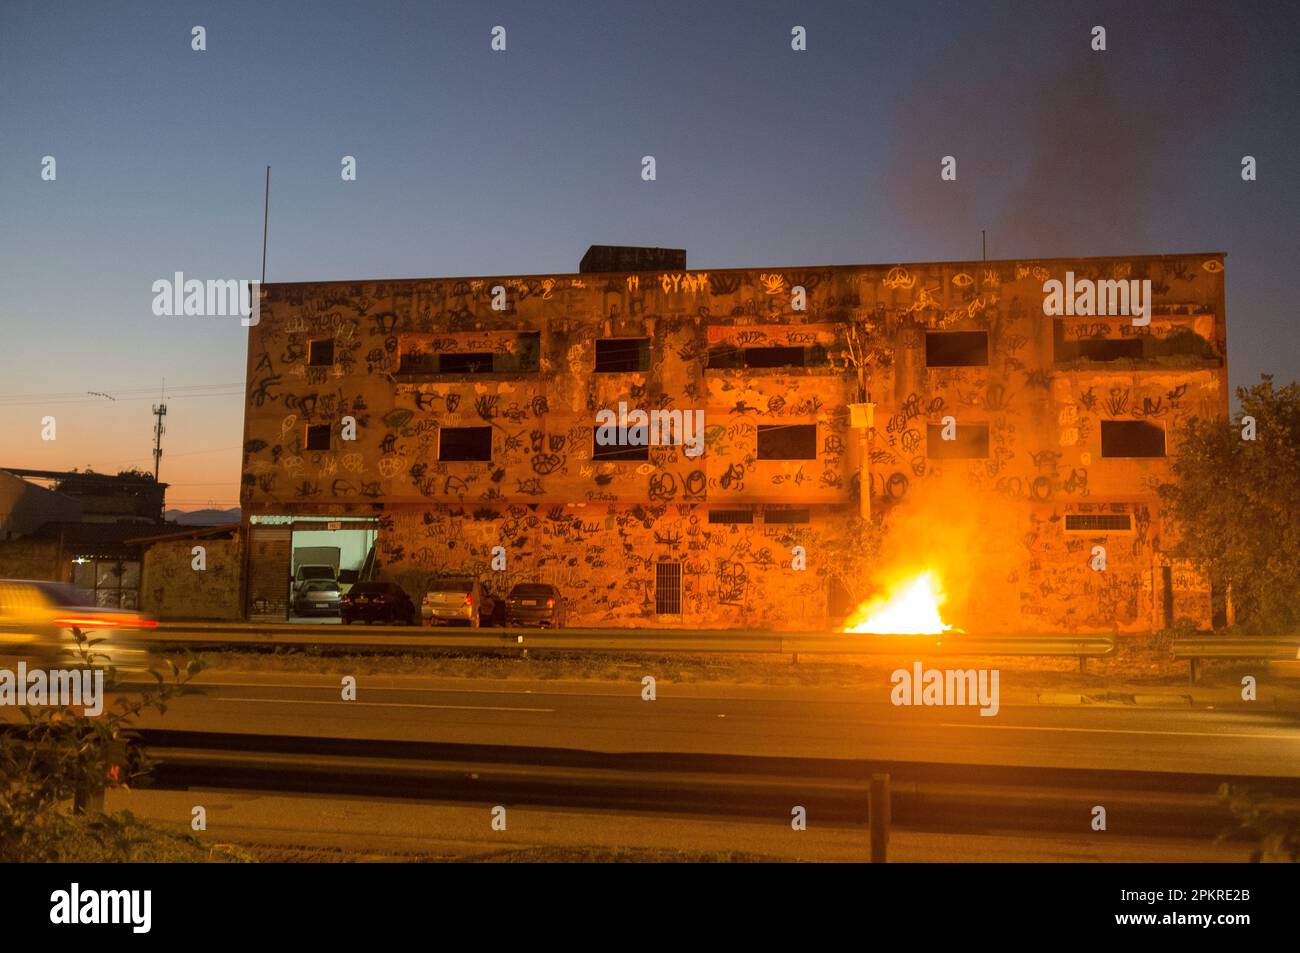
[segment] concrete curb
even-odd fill
[[[1090,705],[1104,707],[1191,708],[1195,703],[1193,696],[1187,694],[1161,693],[1135,693],[1107,692],[1092,694],[1052,692],[1042,692],[1037,694],[1037,700],[1040,705],[1056,706],[1077,705]]]

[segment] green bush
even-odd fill
[[[1206,572],[1217,590],[1224,591],[1230,586],[1238,621],[1245,631],[1275,634],[1300,630],[1300,385],[1294,383],[1275,389],[1270,376],[1264,374],[1260,385],[1237,389],[1242,411],[1233,421],[1191,419],[1171,467],[1174,480],[1159,487],[1164,515],[1178,536],[1173,553]],[[1254,418],[1255,439],[1242,439],[1246,416]]]
[[[164,715],[169,699],[195,691],[188,683],[202,666],[192,658],[183,670],[171,659],[165,661],[172,677],[169,683],[158,671],[150,672],[158,683],[134,696],[121,695],[96,718],[68,706],[20,706],[22,721],[0,732],[0,861],[63,860],[70,831],[80,829],[88,836],[87,853],[97,853],[104,843],[95,837],[113,835],[113,825],[97,826],[74,820],[64,811],[67,803],[81,793],[126,786],[149,772],[148,759],[138,758],[128,765],[109,765],[109,753],[125,745],[127,731],[138,716],[149,709]],[[94,650],[100,639],[87,639],[75,629],[76,648],[72,662],[79,667],[98,667],[104,657]],[[104,693],[118,689],[116,669],[105,669]]]

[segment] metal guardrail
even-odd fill
[[[1221,659],[1228,658],[1258,660],[1291,660],[1300,659],[1300,636],[1268,637],[1189,636],[1174,639],[1172,645],[1174,659],[1188,659],[1190,684],[1195,684],[1197,676],[1197,661],[1203,659]]]
[[[321,647],[370,650],[421,649],[479,652],[527,651],[708,654],[743,653],[788,655],[797,660],[799,655],[950,656],[1077,656],[1082,671],[1087,658],[1108,657],[1115,649],[1114,639],[1105,635],[1055,635],[975,636],[963,634],[927,635],[879,635],[819,632],[773,633],[726,630],[621,629],[463,629],[392,626],[354,626],[235,623],[161,623],[143,639],[149,645],[180,647]]]
[[[151,785],[164,789],[210,788],[404,798],[502,805],[522,804],[663,812],[684,811],[788,819],[796,804],[817,818],[861,823],[868,820],[868,790],[886,776],[893,821],[903,827],[934,830],[1087,830],[1094,804],[1106,804],[1110,831],[1144,837],[1218,833],[1231,824],[1228,808],[1218,797],[1219,786],[1229,779],[1294,805],[1300,804],[1300,777],[1227,778],[1217,775],[1124,770],[675,753],[608,753],[577,749],[266,735],[146,729],[134,733],[155,765]]]

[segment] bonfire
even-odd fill
[[[953,630],[952,626],[943,622],[940,609],[946,598],[931,572],[927,571],[898,581],[885,595],[870,598],[857,608],[845,623],[842,631],[850,633],[887,634],[941,634]]]

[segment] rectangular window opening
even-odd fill
[[[740,348],[730,344],[719,344],[709,349],[707,366],[712,369],[736,369],[741,368],[764,369],[776,369],[790,367],[817,367],[829,364],[829,354],[823,345],[799,346],[775,346]]]
[[[1162,426],[1145,421],[1102,420],[1101,425],[1101,455],[1105,458],[1158,458],[1166,456],[1165,433]]]
[[[438,461],[490,461],[492,457],[492,427],[444,427],[439,430],[438,453]]]
[[[535,373],[540,370],[540,332],[518,332],[508,350],[469,352],[432,352],[420,349],[425,345],[417,342],[403,342],[399,360],[398,375],[421,375],[453,374],[462,375],[487,374]]]
[[[1067,339],[1065,335],[1065,323],[1060,319],[1055,319],[1053,329],[1053,363],[1066,363],[1076,361],[1109,362],[1124,359],[1141,360],[1144,356],[1144,343],[1141,337],[1121,338],[1117,339],[1098,337]]]
[[[328,451],[331,446],[331,425],[309,425],[306,430],[306,442],[305,449],[309,451]]]
[[[744,367],[744,353],[743,349],[724,344],[711,347],[708,352],[707,367],[713,369],[738,369]]]
[[[650,364],[650,343],[648,338],[616,338],[614,339],[597,339],[596,344],[596,354],[595,373],[648,372]]]
[[[308,365],[313,366],[332,366],[334,362],[334,339],[323,339],[321,340],[314,340],[309,343]]]
[[[925,334],[926,360],[927,367],[948,367],[985,366],[989,365],[988,336],[987,331],[932,331]]]
[[[805,348],[801,347],[777,346],[775,347],[757,347],[744,349],[744,363],[746,368],[767,368],[800,367],[807,366],[807,353]]]

